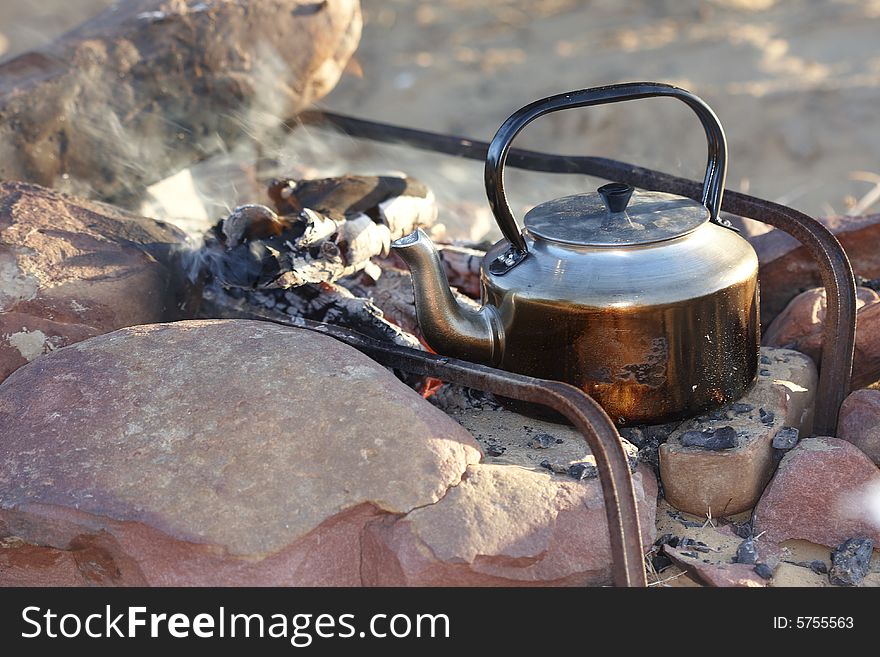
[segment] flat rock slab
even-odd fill
[[[869,389],[855,390],[844,401],[841,407],[838,422],[837,437],[852,443],[868,456],[874,463],[880,465],[880,390]]]
[[[171,253],[183,242],[184,234],[168,224],[127,213],[108,205],[77,199],[32,184],[0,182],[0,381],[17,368],[47,352],[90,337],[126,326],[157,322],[178,317],[185,298],[184,288],[174,274]]]
[[[611,583],[610,546],[599,480],[576,481],[564,475],[555,475],[541,469],[509,465],[478,464],[469,466],[465,477],[439,503],[421,508],[398,520],[371,523],[365,534],[364,580],[367,584],[382,586],[450,586],[603,585]],[[657,489],[655,477],[649,468],[641,466],[633,477],[639,509],[643,546],[653,542]]]
[[[685,422],[677,428],[660,448],[660,474],[667,500],[676,508],[700,516],[729,516],[754,507],[770,478],[775,464],[772,444],[775,434],[784,427],[797,428],[801,435],[808,435],[811,429],[817,374],[815,366],[809,357],[796,351],[766,347],[761,349],[758,379],[740,400],[719,410]],[[738,445],[729,449],[713,450],[682,444],[682,437],[689,432],[717,432],[731,426],[736,432]]]
[[[764,532],[768,539],[777,542],[793,539],[800,539],[834,548],[848,539],[856,537],[866,537],[880,543],[880,513],[877,502],[880,491],[880,471],[864,453],[847,441],[829,437],[817,437],[803,440],[783,458],[775,475],[754,511],[754,528],[756,532]]]
[[[176,585],[353,585],[361,583],[361,534],[366,523],[381,517],[395,517],[438,502],[480,456],[477,444],[465,430],[369,358],[335,340],[310,332],[252,320],[183,322],[126,328],[60,349],[14,372],[0,387],[0,536],[15,536],[29,543],[65,550],[95,548],[119,571],[113,583]]]

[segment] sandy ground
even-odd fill
[[[729,187],[780,201],[814,214],[871,210],[859,202],[880,179],[880,0],[710,0],[596,0],[584,3],[573,0],[438,0],[423,3],[406,0],[363,0],[366,23],[357,59],[364,76],[347,75],[323,104],[331,110],[488,140],[507,115],[530,100],[563,91],[619,81],[656,80],[682,85],[707,99],[721,119],[730,141]],[[556,114],[536,122],[518,139],[518,145],[551,151],[608,156],[700,178],[706,152],[700,127],[687,108],[667,98]],[[443,206],[443,220],[455,237],[480,238],[491,228],[483,198],[481,165],[391,147],[379,147],[312,130],[264,147],[261,154],[278,158],[282,170],[315,173],[404,171],[430,182]],[[43,0],[40,4],[0,0],[0,50],[9,56],[57,35],[107,4],[109,0]],[[595,182],[576,177],[510,172],[513,206],[521,210],[549,198],[595,188]],[[249,188],[237,184],[238,195],[214,187],[206,196],[207,215],[215,217],[228,205],[255,200]],[[201,175],[217,177],[217,166],[204,168]],[[158,206],[151,209],[156,214],[175,212]]]

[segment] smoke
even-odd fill
[[[855,490],[842,495],[838,499],[835,506],[838,517],[842,519],[864,523],[873,529],[880,529],[880,475]]]

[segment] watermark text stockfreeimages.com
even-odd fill
[[[299,613],[295,614],[233,613],[221,606],[213,613],[154,613],[142,606],[131,606],[119,611],[107,604],[102,612],[85,614],[77,613],[58,613],[49,608],[28,605],[22,611],[21,618],[24,624],[21,638],[149,638],[264,638],[287,639],[294,647],[308,647],[315,639],[380,638],[450,638],[450,620],[446,614],[373,614],[364,622],[359,622],[355,614]]]

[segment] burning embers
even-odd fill
[[[389,259],[390,242],[422,226],[432,225],[438,215],[432,192],[412,178],[346,176],[337,178],[299,181],[282,179],[271,182],[268,192],[275,209],[259,204],[240,206],[206,233],[204,244],[191,254],[190,278],[203,278],[203,295],[208,307],[202,310],[213,316],[255,316],[293,323],[302,318],[351,328],[371,337],[410,347],[419,347],[418,328],[413,312],[412,291],[408,273]]]

